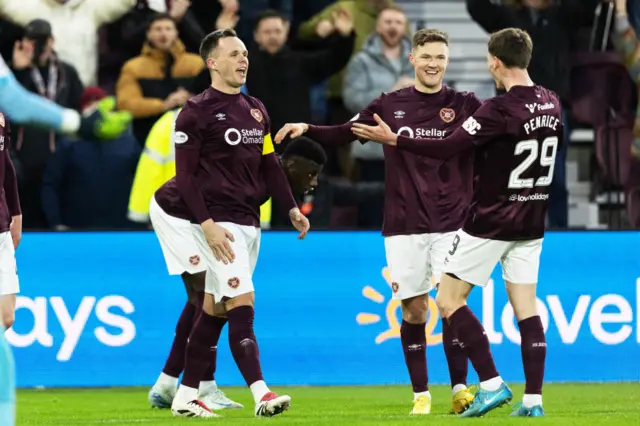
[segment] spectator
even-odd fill
[[[141,55],[125,63],[116,86],[116,95],[119,109],[131,111],[134,118],[134,134],[139,143],[143,144],[151,128],[163,113],[183,105],[191,95],[185,88],[191,85],[194,77],[203,69],[204,64],[199,55],[185,52],[184,44],[178,39],[175,21],[168,15],[158,14],[152,18],[147,31],[147,41],[143,47]]]
[[[54,49],[54,40],[50,24],[43,20],[34,20],[27,25],[24,38],[15,44],[12,58],[11,67],[18,82],[26,89],[50,100],[63,107],[79,110],[79,102],[84,88],[76,70],[72,65],[60,60]],[[19,172],[19,187],[24,213],[24,228],[41,228],[46,226],[41,200],[42,179],[46,165],[56,149],[56,135],[54,131],[32,126],[22,126],[14,124],[13,143],[16,153],[16,167]]]
[[[122,40],[127,51],[127,59],[137,55],[144,44],[146,40],[146,34],[148,27],[148,22],[157,14],[165,14],[171,17],[176,23],[179,38],[184,43],[186,51],[194,53],[198,53],[201,40],[206,36],[206,32],[201,26],[196,15],[191,9],[191,2],[188,0],[138,0],[135,9],[126,15],[121,22],[122,36]]]
[[[31,21],[38,18],[47,20],[52,24],[53,32],[59,48],[57,53],[61,59],[75,66],[84,85],[95,85],[97,81],[98,43],[98,29],[103,25],[117,20],[133,7],[136,0],[1,0],[0,5],[0,14],[8,17],[18,24],[24,26]]]
[[[298,33],[300,25],[314,16],[333,3],[333,0],[307,0],[305,1],[298,1],[293,4],[292,17],[292,22],[290,31],[290,35],[294,35]]]
[[[341,9],[346,10],[353,18],[356,37],[354,47],[354,54],[360,50],[366,39],[374,30],[378,13],[393,2],[392,0],[345,0],[332,4],[300,26],[298,36],[302,39],[313,39],[319,37],[325,37],[334,31],[336,13]],[[332,76],[328,86],[329,115],[328,120],[330,124],[339,124],[351,119],[350,113],[345,109],[342,99],[343,73],[339,72]]]
[[[21,40],[24,34],[24,29],[21,27],[8,20],[0,18],[0,55],[4,58],[11,58],[12,56],[13,48],[16,41]]]
[[[190,9],[194,12],[202,29],[207,33],[220,29],[235,28],[239,18],[239,11],[240,7],[237,0],[191,0],[192,4]]]
[[[630,72],[632,80],[638,84],[640,81],[640,42],[634,29],[630,24],[629,16],[627,14],[627,6],[625,0],[615,0],[616,8],[615,35],[615,45],[618,51],[622,54],[624,62]],[[632,144],[632,154],[638,159],[640,159],[640,104],[637,111],[634,128],[634,140]]]
[[[330,34],[334,29],[334,17],[336,12],[341,9],[345,10],[353,17],[355,34],[354,54],[360,50],[365,40],[375,29],[377,16],[380,11],[393,3],[393,0],[343,0],[330,5],[306,22],[300,25],[298,35],[301,40],[311,40]],[[326,120],[328,124],[341,124],[351,119],[352,116],[345,106],[342,98],[344,74],[342,70],[329,79],[327,85],[327,115]],[[330,175],[351,176],[352,166],[348,145],[338,148],[337,156],[331,156],[329,162],[325,167],[325,172]]]
[[[396,6],[392,6],[381,11],[377,18],[376,29],[366,40],[361,50],[351,60],[346,70],[343,95],[347,108],[353,116],[361,111],[383,92],[394,91],[414,84],[414,70],[409,59],[411,48],[411,41],[405,32],[407,20],[403,10]],[[369,182],[384,182],[384,156],[381,144],[362,144],[357,142],[352,144],[351,154],[356,163],[360,181]],[[363,205],[359,212],[359,228],[378,228],[382,226],[383,201],[373,199],[381,204]]]
[[[291,22],[293,11],[293,0],[240,0],[239,5],[240,20],[236,29],[240,38],[246,41],[251,39],[254,33],[258,21],[264,11],[269,10],[274,10],[280,13],[286,22]],[[219,0],[223,3],[238,3],[238,0]]]
[[[57,230],[92,228],[130,228],[133,224],[126,219],[128,199],[138,158],[140,153],[140,148],[130,132],[117,139],[106,142],[95,140],[71,141],[67,139],[62,139],[58,149],[49,163],[44,176],[42,198],[48,225]],[[82,95],[81,106],[83,113],[95,109],[97,102],[107,96],[106,92],[96,87],[90,87]]]
[[[566,183],[566,156],[570,132],[568,120],[570,62],[570,41],[581,26],[588,25],[592,20],[595,7],[599,0],[563,0],[558,4],[548,0],[466,0],[468,10],[472,18],[489,33],[509,27],[517,27],[526,30],[533,40],[533,55],[528,69],[532,78],[536,83],[556,92],[561,98],[563,105],[563,117],[565,129],[565,140],[556,156],[553,180],[551,185],[548,214],[550,228],[566,228],[568,224],[568,193]]]
[[[258,98],[262,101],[269,112],[272,131],[277,131],[288,122],[309,122],[311,118],[310,89],[312,85],[324,80],[344,67],[347,63],[352,52],[354,43],[353,20],[347,11],[336,12],[334,34],[325,34],[329,40],[327,49],[315,52],[306,53],[291,50],[286,44],[289,24],[278,11],[265,11],[257,19],[254,34],[255,43],[249,50],[249,60],[253,71],[248,72],[247,87],[249,94]]]

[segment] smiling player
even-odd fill
[[[410,152],[384,147],[386,175],[383,235],[385,239],[386,256],[392,279],[393,298],[402,302],[401,342],[414,394],[412,414],[429,414],[431,407],[431,398],[428,388],[425,328],[428,310],[428,293],[440,279],[446,253],[450,246],[455,231],[462,225],[471,200],[473,161],[469,156],[452,157],[446,161],[425,159]],[[279,143],[288,135],[295,137],[303,133],[323,144],[346,144],[353,141],[352,123],[375,124],[374,113],[386,118],[397,133],[417,138],[430,137],[443,138],[461,126],[465,119],[475,112],[482,103],[473,94],[458,92],[443,85],[443,77],[449,62],[448,36],[439,30],[419,30],[414,36],[410,58],[415,70],[416,81],[415,86],[380,95],[350,122],[337,126],[314,126],[301,123],[285,125],[276,135],[275,142]],[[452,411],[458,413],[464,411],[473,398],[466,386],[467,360],[447,323],[443,321],[443,341],[450,372],[453,398]]]
[[[254,288],[252,277],[260,247],[259,208],[266,194],[273,196],[280,206],[286,206],[289,216],[301,239],[305,237],[309,229],[309,221],[299,210],[280,162],[276,156],[270,134],[270,121],[262,102],[240,92],[245,83],[249,64],[246,47],[233,30],[218,30],[205,37],[201,44],[200,53],[211,74],[212,86],[189,100],[178,116],[175,127],[176,177],[165,184],[156,192],[155,199],[165,220],[157,221],[156,233],[170,240],[177,234],[172,223],[181,222],[181,232],[190,233],[195,240],[207,269],[202,313],[196,321],[189,336],[182,382],[172,402],[172,413],[177,416],[198,417],[216,417],[198,397],[198,387],[211,363],[211,349],[216,347],[222,328],[229,321],[229,342],[234,359],[254,397],[256,416],[270,416],[281,413],[289,407],[291,397],[277,395],[269,390],[262,376],[257,342],[254,332]],[[176,253],[188,255],[178,248]]]
[[[533,48],[530,36],[523,29],[507,28],[491,35],[488,45],[488,68],[498,88],[504,88],[507,92],[488,101],[454,133],[444,140],[420,140],[397,134],[376,115],[377,126],[354,124],[354,132],[361,137],[368,137],[400,151],[419,153],[430,158],[443,160],[476,150],[478,180],[474,188],[473,201],[464,225],[456,234],[448,254],[437,302],[464,348],[480,378],[480,389],[463,417],[479,417],[511,401],[513,394],[498,373],[491,353],[488,339],[482,324],[466,304],[467,298],[474,286],[485,287],[497,262],[501,263],[508,296],[518,322],[521,338],[521,352],[526,384],[522,404],[517,405],[511,416],[543,417],[542,391],[546,354],[546,341],[542,322],[537,311],[536,291],[549,193],[557,153],[564,133],[559,97],[553,92],[532,82],[527,71]]]

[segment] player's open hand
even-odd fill
[[[203,229],[207,243],[211,249],[217,261],[222,261],[225,265],[234,262],[235,255],[228,241],[235,242],[233,234],[223,227],[215,223],[211,219],[202,224]]]
[[[376,114],[374,114],[374,118],[378,125],[376,126],[370,126],[360,123],[354,122],[351,129],[355,135],[362,139],[389,145],[397,145],[397,136],[383,120]]]
[[[286,123],[277,133],[274,139],[275,144],[279,144],[288,136],[293,139],[300,136],[306,132],[309,128],[308,124],[304,123]]]
[[[295,208],[290,210],[289,214],[291,222],[295,229],[299,231],[300,233],[298,237],[300,239],[305,239],[306,235],[310,228],[310,224],[308,218],[302,214],[298,208]]]

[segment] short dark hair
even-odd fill
[[[320,165],[324,165],[327,160],[327,156],[322,146],[317,142],[305,136],[299,136],[299,137],[292,139],[287,145],[282,155],[283,159],[287,159],[294,156],[298,156],[312,161]]]
[[[488,50],[491,55],[496,57],[502,61],[507,68],[514,68],[527,69],[531,60],[533,45],[531,38],[527,32],[518,28],[507,28],[491,34],[488,44]]]
[[[166,13],[155,13],[148,19],[147,24],[146,30],[149,31],[153,25],[155,23],[159,21],[163,21],[167,20],[173,22],[175,26],[176,25],[178,25],[173,17]]]
[[[447,33],[443,31],[436,29],[421,29],[416,32],[413,37],[412,46],[414,49],[418,47],[422,46],[428,43],[432,43],[437,42],[443,43],[448,46],[449,44],[449,37]]]
[[[207,59],[213,50],[218,46],[219,40],[224,38],[231,37],[237,37],[237,33],[232,29],[221,29],[213,32],[207,35],[202,41],[200,45],[199,51],[200,55],[206,64]]]
[[[275,18],[280,19],[284,23],[288,22],[287,18],[281,13],[275,10],[271,9],[267,9],[260,13],[257,17],[254,24],[254,31],[258,30],[259,26],[263,20]]]

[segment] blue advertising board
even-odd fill
[[[161,369],[173,338],[175,324],[186,299],[180,277],[169,277],[154,233],[26,233],[17,254],[21,286],[15,327],[6,333],[15,353],[19,387],[152,385]],[[392,301],[382,238],[377,232],[316,232],[299,242],[293,233],[267,232],[263,234],[260,257],[254,278],[256,289],[256,329],[266,381],[273,384],[346,385],[408,383],[399,337],[400,311],[398,302]],[[640,381],[640,232],[571,232],[547,234],[543,246],[539,286],[539,305],[548,341],[546,377],[549,381]],[[518,330],[506,296],[499,266],[486,289],[473,291],[469,304],[485,325],[501,376],[510,381],[523,381]],[[441,326],[433,300],[427,325],[429,373],[431,383],[447,383],[448,375],[441,342]],[[243,384],[223,334],[219,343],[217,381],[225,386]]]

